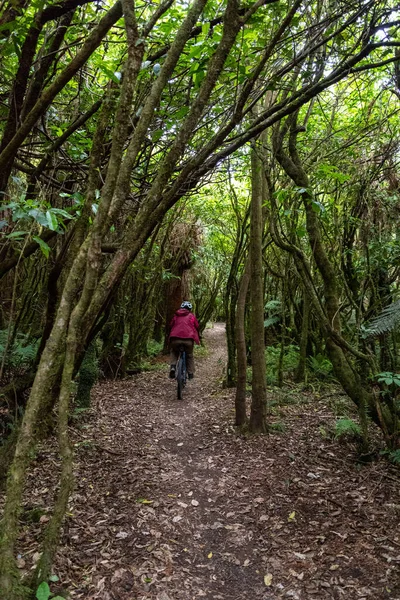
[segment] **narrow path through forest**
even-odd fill
[[[277,598],[400,599],[400,538],[399,531],[400,503],[396,471],[383,460],[361,467],[354,462],[351,449],[321,434],[332,416],[325,399],[305,395],[299,403],[282,394],[280,416],[287,429],[264,437],[245,438],[233,429],[233,391],[221,389],[225,352],[224,325],[218,324],[205,332],[209,356],[197,359],[197,377],[188,386],[185,402],[175,400],[175,383],[167,380],[167,366],[161,371],[141,374],[120,382],[108,382],[96,386],[93,413],[74,428],[73,436],[77,451],[76,487],[55,568],[62,584],[74,599],[129,600],[268,600]]]

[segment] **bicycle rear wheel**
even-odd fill
[[[183,352],[179,358],[177,366],[177,398],[182,401],[183,397],[183,390],[185,386],[186,380],[186,365],[185,356]]]

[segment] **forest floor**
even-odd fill
[[[355,450],[349,443],[340,443],[328,434],[335,421],[335,409],[346,401],[336,388],[300,390],[297,386],[269,392],[274,408],[275,431],[267,436],[249,437],[238,433],[233,426],[234,390],[223,389],[221,384],[226,357],[224,325],[218,324],[205,332],[208,355],[196,358],[196,378],[186,386],[184,401],[176,400],[175,382],[167,379],[167,365],[122,381],[99,383],[93,393],[93,409],[73,424],[72,433],[76,451],[76,485],[54,571],[60,580],[52,590],[68,590],[72,600],[269,600],[281,598],[367,600],[400,599],[400,472],[383,459],[364,465],[357,464]],[[43,486],[43,459],[50,457],[56,465],[56,451],[47,445],[37,456],[29,494],[30,504],[47,506],[54,473],[47,472],[48,484]],[[41,523],[28,527],[21,542],[21,568],[29,569],[34,558],[35,541],[47,518],[42,516]]]

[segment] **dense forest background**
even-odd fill
[[[170,319],[183,298],[190,298],[203,330],[210,318],[226,321],[228,356],[224,385],[236,388],[236,426],[247,426],[246,395],[251,392],[250,431],[268,431],[266,384],[282,386],[286,378],[306,383],[310,377],[335,378],[358,408],[359,421],[340,424],[360,437],[361,452],[368,453],[369,428],[380,428],[390,460],[400,462],[399,437],[399,258],[400,32],[398,2],[322,0],[313,2],[266,0],[215,3],[211,0],[102,3],[78,0],[56,3],[18,0],[0,6],[0,194],[0,277],[1,462],[4,480],[8,471],[0,551],[0,596],[11,600],[29,595],[49,576],[73,482],[73,455],[67,432],[70,413],[90,406],[90,389],[98,377],[118,378],[144,369],[149,358],[165,349]],[[57,431],[62,462],[58,494],[43,542],[41,557],[31,581],[22,581],[14,557],[24,485],[35,444]]]

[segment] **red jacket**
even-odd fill
[[[169,338],[193,339],[196,344],[200,345],[199,332],[199,324],[195,315],[187,309],[179,309],[175,314],[170,325],[170,333]]]

